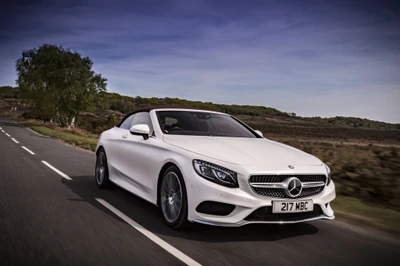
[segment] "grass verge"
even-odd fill
[[[340,220],[347,220],[351,222],[356,224],[361,227],[369,227],[400,235],[400,212],[385,208],[384,206],[374,206],[374,205],[362,202],[360,199],[349,197],[342,196],[338,196],[331,204],[331,205],[335,212],[335,216]]]
[[[87,149],[94,151],[96,147],[98,138],[91,136],[84,136],[78,135],[74,133],[64,131],[60,131],[56,129],[49,128],[44,126],[30,126],[31,129],[43,135],[44,135],[59,139],[69,144]]]

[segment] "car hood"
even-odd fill
[[[318,158],[292,147],[273,141],[263,138],[246,138],[224,137],[185,136],[171,135],[164,135],[163,140],[167,143],[176,147],[204,156],[234,164],[249,165],[280,165],[284,164],[289,165],[312,165],[319,166],[323,164]]]

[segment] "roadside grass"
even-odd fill
[[[357,224],[360,227],[370,227],[379,229],[387,232],[396,234],[400,235],[400,212],[388,209],[384,206],[379,206],[368,203],[363,202],[359,199],[353,198],[351,197],[339,196],[330,204],[335,212],[335,216],[340,220],[348,220],[353,223]]]
[[[14,120],[20,124],[28,127],[42,124],[35,120],[26,120],[19,117],[15,117],[15,118],[12,119]]]
[[[33,125],[35,126],[30,126],[31,129],[43,135],[44,135],[59,139],[69,144],[76,146],[93,151],[95,150],[97,143],[98,138],[93,135],[94,136],[87,136],[79,135],[73,132],[63,131],[59,129],[46,127],[47,126],[39,126]]]

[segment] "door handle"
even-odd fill
[[[126,139],[128,136],[128,134],[124,134],[123,136],[122,134],[122,138]]]

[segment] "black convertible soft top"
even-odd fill
[[[158,109],[185,109],[198,110],[205,111],[207,110],[195,108],[182,106],[147,106],[135,110],[127,114],[120,122],[117,126],[118,128],[124,121],[124,120],[133,114],[140,112],[150,112],[151,110]]]

